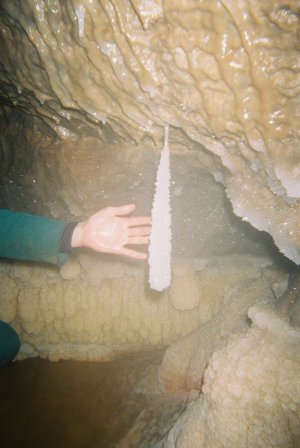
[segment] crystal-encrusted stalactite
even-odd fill
[[[152,211],[152,231],[150,239],[149,252],[149,279],[150,287],[160,292],[170,286],[171,278],[171,218],[170,195],[170,161],[168,141],[168,133],[169,129],[166,125],[165,130],[164,143],[158,168],[156,182],[156,188]]]

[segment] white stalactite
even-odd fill
[[[152,230],[150,238],[149,251],[149,280],[150,288],[159,291],[163,290],[170,286],[171,278],[171,218],[170,195],[170,161],[168,141],[169,126],[165,126],[164,145],[161,154],[160,162],[158,167],[156,181],[156,188],[152,210]]]

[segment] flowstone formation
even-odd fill
[[[258,229],[267,231],[284,254],[296,263],[300,261],[299,199],[300,191],[299,134],[299,4],[297,0],[260,2],[256,0],[240,1],[136,1],[60,1],[27,0],[23,2],[4,0],[1,4],[1,96],[14,107],[23,107],[40,116],[64,140],[74,140],[86,129],[94,129],[102,136],[109,131],[123,141],[141,145],[144,136],[159,144],[165,124],[181,129],[185,136],[183,147],[188,148],[190,140],[203,146],[206,150],[199,152],[200,163],[213,174],[216,180],[222,182],[236,214],[249,222]]]

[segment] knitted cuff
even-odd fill
[[[71,243],[73,232],[78,223],[79,222],[69,222],[65,227],[62,233],[60,240],[60,252],[67,253],[71,253],[73,249],[71,245]]]

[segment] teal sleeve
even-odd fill
[[[29,260],[57,264],[62,264],[69,255],[60,252],[60,239],[63,231],[68,223],[67,222],[21,212],[15,212],[5,209],[0,209],[0,257],[24,260]]]

